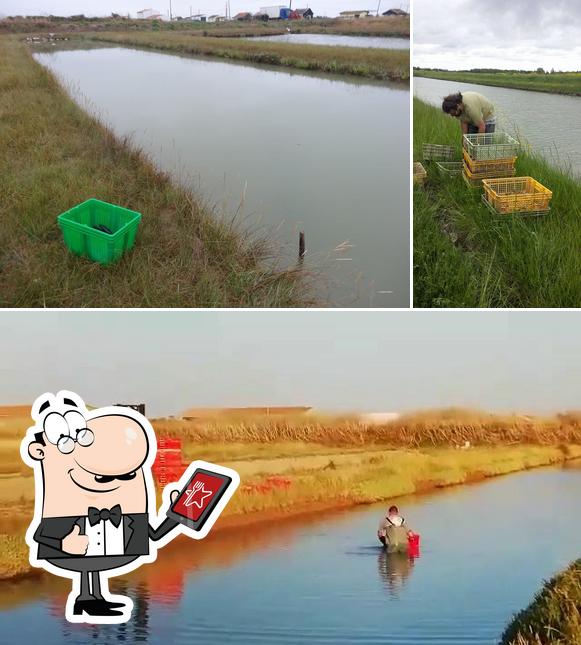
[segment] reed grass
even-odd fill
[[[28,558],[29,556],[29,549],[21,535],[12,535],[0,534],[0,579],[7,579],[16,578],[30,573],[34,570],[30,565]]]
[[[303,306],[314,302],[308,295],[310,278],[300,268],[278,260],[279,252],[259,234],[253,234],[217,216],[199,197],[175,185],[129,142],[116,139],[112,132],[77,106],[50,72],[34,61],[28,48],[14,37],[0,35],[0,221],[0,307],[262,307]],[[92,196],[139,211],[143,215],[135,248],[118,262],[106,268],[68,253],[56,222],[57,215]]]
[[[173,437],[180,437],[193,444],[209,444],[218,442],[225,445],[238,444],[278,444],[282,442],[298,442],[323,446],[360,447],[377,445],[404,448],[446,447],[464,445],[467,440],[473,445],[496,446],[516,443],[542,445],[555,445],[581,442],[581,415],[570,413],[547,418],[518,415],[498,415],[475,411],[452,408],[407,414],[394,421],[379,425],[371,424],[353,417],[335,418],[297,417],[293,419],[270,417],[259,417],[249,420],[191,421],[169,420],[157,420],[153,422],[157,433]]]
[[[85,35],[91,40],[129,46],[144,47],[158,50],[202,56],[209,56],[241,61],[329,73],[396,81],[409,82],[410,70],[409,50],[398,50],[374,48],[335,47],[316,45],[295,44],[228,38],[199,37],[189,34],[166,32],[136,32],[126,33],[106,32]]]
[[[468,188],[461,177],[444,177],[429,165],[427,183],[414,190],[414,303],[416,307],[513,307],[520,308],[543,307],[581,307],[581,256],[578,251],[581,244],[581,182],[567,169],[560,170],[525,148],[517,162],[517,175],[533,177],[553,191],[552,212],[537,219],[513,215],[494,217],[481,201],[481,190]],[[458,123],[435,107],[414,98],[414,159],[422,159],[422,143],[436,143],[452,145],[461,159],[461,135]]]

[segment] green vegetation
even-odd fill
[[[228,35],[256,36],[263,35],[266,30],[276,30],[280,33],[287,33],[285,28],[289,27],[293,33],[312,33],[356,36],[395,37],[410,38],[410,20],[409,16],[346,20],[342,19],[320,19],[286,23],[279,25],[268,23],[252,22],[248,24],[232,22],[219,24],[213,29],[204,27],[205,35],[214,36]]]
[[[581,72],[563,72],[547,73],[543,72],[489,71],[449,71],[414,69],[415,76],[501,87],[561,94],[581,96]]]
[[[387,80],[409,81],[409,50],[394,50],[375,48],[331,47],[327,46],[281,43],[276,42],[226,38],[196,37],[188,34],[147,32],[123,33],[110,32],[86,35],[93,40],[130,46],[145,47],[158,50],[205,56],[211,56],[229,59],[338,74],[343,74]]]
[[[0,41],[0,193],[0,306],[27,307],[210,307],[219,306],[276,307],[308,304],[303,276],[297,267],[281,270],[264,262],[270,252],[263,241],[251,239],[232,225],[220,222],[213,212],[190,193],[176,186],[143,155],[124,141],[116,140],[111,132],[77,106],[48,71],[34,61],[28,48],[14,37],[1,36]],[[143,216],[135,248],[117,263],[106,268],[69,254],[56,223],[57,215],[92,196],[142,212]]]
[[[522,152],[517,162],[517,175],[532,176],[553,192],[551,213],[539,218],[512,216],[495,217],[481,202],[481,190],[468,188],[461,177],[443,177],[434,165],[427,164],[428,178],[424,186],[414,188],[414,305],[418,307],[581,307],[581,257],[579,250],[581,239],[581,183],[530,152]],[[414,160],[421,160],[423,143],[447,144],[456,147],[458,160],[462,158],[460,129],[457,122],[436,108],[414,99]]]
[[[581,560],[576,560],[566,570],[547,582],[528,607],[515,616],[503,635],[502,640],[502,645],[573,645],[581,642]]]
[[[0,33],[34,33],[59,32],[66,33],[88,31],[174,31],[189,32],[219,37],[225,35],[231,37],[269,35],[287,33],[285,28],[290,27],[294,33],[324,33],[342,35],[410,38],[410,16],[348,20],[338,19],[320,19],[279,23],[273,22],[251,21],[247,22],[233,21],[222,23],[205,23],[187,20],[183,21],[135,20],[113,15],[107,18],[94,18],[78,15],[69,17],[47,16],[28,17],[16,16],[0,20]]]

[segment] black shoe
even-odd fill
[[[106,606],[111,609],[115,609],[128,606],[127,605],[127,603],[119,602],[111,602],[101,597],[96,599],[100,602],[104,602]]]
[[[74,605],[73,614],[76,615],[82,615],[84,612],[90,616],[121,616],[122,612],[113,610],[110,603],[107,603],[105,600],[94,599],[90,600],[76,600]]]

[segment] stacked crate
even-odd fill
[[[481,186],[483,180],[494,178],[503,178],[514,177],[516,173],[515,163],[516,163],[519,144],[515,139],[506,133],[498,132],[485,134],[469,134],[463,136],[463,177],[470,186]]]
[[[157,452],[155,460],[152,466],[152,472],[155,479],[162,488],[168,483],[178,480],[184,472],[187,466],[182,460],[182,444],[180,439],[164,437],[160,437],[157,442]]]

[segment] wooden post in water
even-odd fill
[[[306,253],[305,234],[302,230],[299,233],[299,259],[303,259]]]

